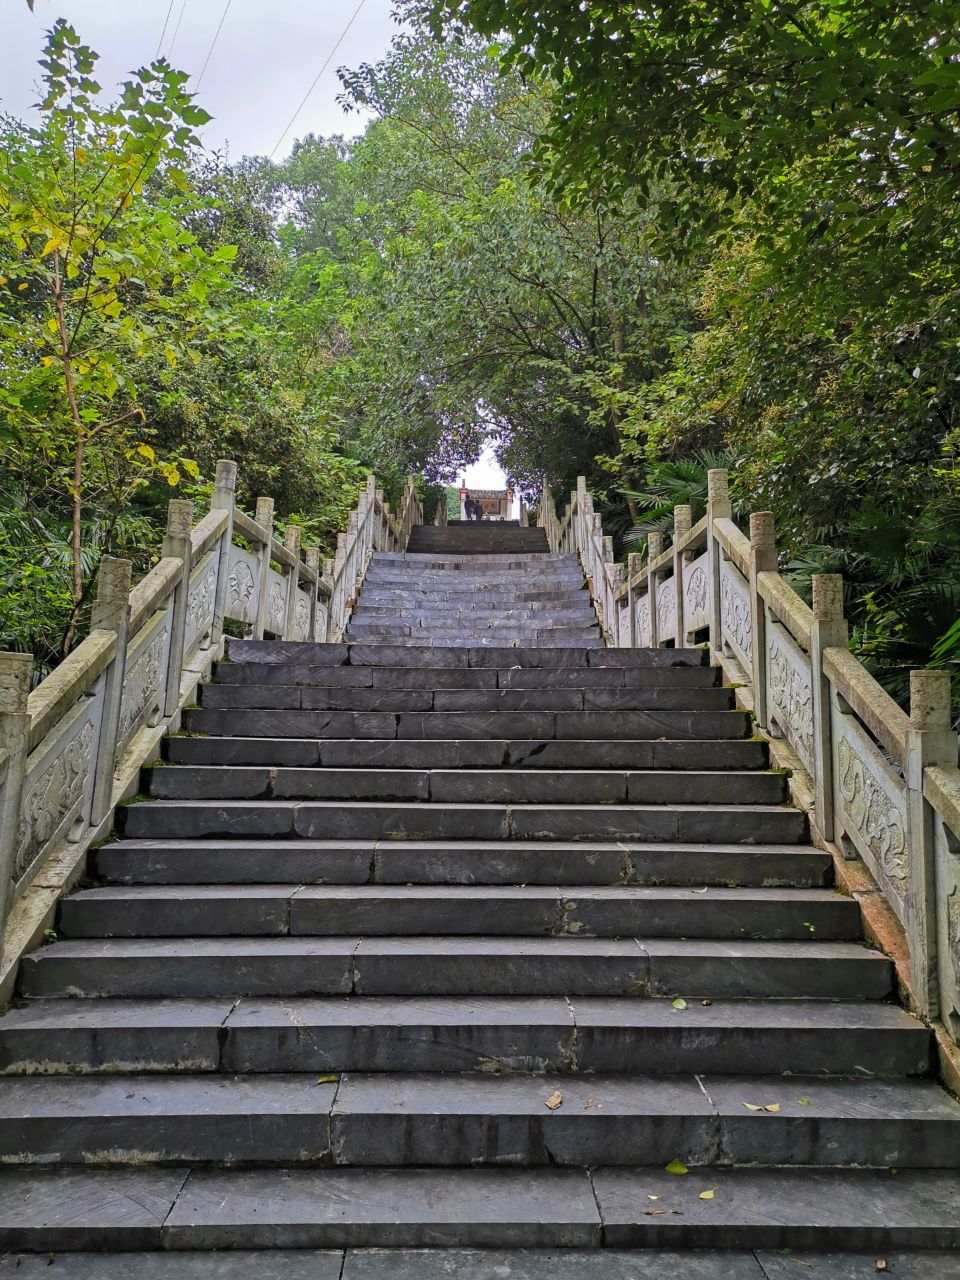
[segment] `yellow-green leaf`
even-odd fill
[[[711,1200],[715,1198],[715,1195],[718,1188],[714,1187],[703,1191],[698,1195],[701,1200]]]
[[[689,1169],[678,1159],[674,1159],[665,1166],[665,1170],[668,1174],[677,1175],[686,1175]]]

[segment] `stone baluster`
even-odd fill
[[[909,877],[907,898],[911,985],[922,1012],[929,1017],[938,1017],[940,1003],[938,978],[935,842],[934,814],[923,794],[924,770],[929,766],[955,766],[957,762],[957,737],[951,725],[951,679],[948,671],[931,669],[910,671],[910,727],[908,731],[904,769],[907,792],[907,844],[909,860]]]
[[[777,570],[777,555],[773,512],[758,512],[750,515],[750,561],[749,588],[752,644],[751,661],[751,678],[754,696],[754,716],[757,724],[762,730],[767,727],[767,673],[766,648],[767,610],[758,590],[758,573]]]
[[[813,766],[815,801],[814,821],[822,837],[832,841],[841,839],[835,824],[832,752],[832,724],[829,682],[824,673],[823,656],[825,648],[848,648],[848,630],[843,607],[843,580],[840,574],[812,576],[812,604],[813,620],[810,651],[813,735]]]
[[[220,540],[217,562],[217,577],[210,637],[211,646],[218,647],[222,638],[229,580],[231,551],[233,532],[237,467],[235,462],[228,460],[218,460],[215,473],[215,482],[210,504],[210,510],[223,510],[227,512],[227,523]]]
[[[29,744],[30,717],[27,709],[33,663],[32,654],[9,652],[0,652],[0,752],[6,759],[0,794],[0,930],[5,923],[11,906],[19,826]]]
[[[708,470],[707,529],[708,571],[709,583],[709,640],[711,651],[718,656],[723,652],[721,613],[721,570],[722,552],[714,530],[715,520],[730,519],[732,515],[727,470],[717,468]]]
[[[304,548],[304,560],[306,565],[316,576],[316,581],[310,585],[309,596],[309,611],[308,630],[305,639],[312,641],[320,641],[326,638],[317,634],[318,605],[320,590],[321,569],[319,548],[314,546]]]
[[[162,557],[178,557],[181,561],[181,571],[174,593],[170,641],[168,651],[163,714],[167,718],[173,715],[179,704],[181,679],[183,670],[188,601],[192,560],[191,535],[193,516],[193,504],[191,500],[173,499],[168,504],[167,528],[162,547]]]
[[[635,584],[635,579],[642,571],[642,554],[637,552],[628,553],[627,567],[627,602],[626,606],[628,614],[627,647],[637,647],[641,637],[639,636],[636,615],[638,601]]]
[[[115,772],[119,745],[118,738],[125,673],[130,610],[129,601],[132,572],[132,561],[105,556],[101,562],[97,580],[97,592],[91,615],[91,630],[106,630],[116,634],[116,652],[106,671],[101,719],[92,797],[90,824],[95,828],[103,821],[111,807]]]
[[[274,516],[274,499],[267,497],[257,497],[254,520],[264,531],[264,540],[257,549],[258,569],[258,593],[253,638],[262,641],[267,618],[269,575],[271,559]]]
[[[683,504],[674,507],[673,552],[674,597],[675,611],[675,643],[677,648],[683,648],[686,643],[685,602],[684,585],[684,566],[688,555],[679,551],[679,543],[692,529],[692,509],[690,505]]]
[[[296,616],[298,598],[299,572],[301,557],[301,540],[302,532],[299,526],[287,525],[284,531],[284,547],[294,557],[295,563],[286,570],[287,579],[285,604],[283,640],[291,640],[295,638],[297,629]]]
[[[651,647],[659,647],[660,643],[658,608],[658,579],[657,572],[652,569],[652,563],[663,553],[663,534],[659,532],[651,532],[647,539],[648,554],[647,569],[648,598],[650,618],[650,641]]]

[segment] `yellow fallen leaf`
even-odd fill
[[[763,1105],[763,1111],[770,1113],[779,1113],[781,1109],[780,1103],[772,1103]]]
[[[878,1258],[875,1262],[875,1270],[878,1272],[884,1272],[888,1270],[886,1259]]]
[[[658,1201],[660,1197],[658,1195],[648,1194],[647,1199],[651,1201]]]
[[[716,1187],[702,1191],[698,1196],[702,1200],[711,1200],[715,1198],[717,1187]]]
[[[545,1100],[545,1106],[551,1110],[556,1110],[562,1105],[562,1094],[558,1091],[556,1091]]]
[[[328,1083],[337,1083],[339,1079],[338,1075],[331,1074],[318,1077],[315,1082],[316,1085]]]
[[[760,1105],[746,1102],[743,1102],[743,1106],[748,1110],[752,1112],[758,1112],[762,1109]]]
[[[670,1174],[677,1175],[684,1175],[688,1173],[688,1168],[678,1159],[674,1159],[665,1166],[665,1171]]]

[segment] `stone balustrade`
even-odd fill
[[[646,555],[630,554],[627,566],[616,565],[582,477],[561,518],[545,485],[539,518],[552,551],[577,552],[587,576],[594,605],[608,644],[624,647],[709,645],[712,663],[720,665],[780,761],[791,769],[794,799],[808,804],[816,844],[833,850],[838,861],[860,858],[899,929],[906,961],[902,976],[920,1012],[943,1025],[953,1042],[960,1042],[960,770],[957,766],[957,737],[951,726],[950,676],[940,669],[911,672],[909,714],[902,710],[849,651],[840,576],[814,575],[812,608],[806,605],[779,574],[772,514],[753,513],[748,537],[733,523],[726,471],[709,472],[707,515],[693,525],[689,506],[675,507],[672,543],[665,549],[663,534],[649,534]]]
[[[260,497],[252,519],[235,504],[236,464],[220,461],[208,513],[193,525],[193,503],[178,498],[169,503],[167,528],[158,563],[131,589],[131,562],[106,556],[101,564],[88,637],[31,693],[32,656],[0,652],[0,923],[5,926],[0,998],[9,996],[17,958],[53,920],[57,896],[83,874],[87,848],[110,833],[115,805],[136,790],[141,765],[155,757],[163,734],[179,729],[181,710],[195,700],[197,686],[221,655],[225,618],[239,624],[245,637],[301,641],[339,640],[345,630],[373,551],[405,549],[411,528],[423,519],[412,476],[407,481],[398,515],[394,516],[370,475],[338,541],[336,557],[321,564],[318,548],[301,548],[299,527],[287,525],[282,542],[273,536],[274,502]]]

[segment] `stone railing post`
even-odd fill
[[[709,469],[707,479],[708,490],[707,509],[707,539],[709,590],[709,642],[711,651],[719,656],[722,652],[721,589],[721,549],[714,530],[714,522],[719,519],[731,519],[732,507],[729,495],[729,479],[727,469]]]
[[[647,538],[648,554],[647,568],[648,598],[651,636],[650,641],[651,647],[659,647],[660,642],[659,629],[657,583],[657,574],[651,567],[654,561],[662,554],[664,535],[659,532],[651,532]]]
[[[118,747],[118,737],[125,672],[129,617],[129,597],[133,565],[130,560],[103,557],[97,579],[97,592],[91,615],[91,630],[107,630],[116,634],[116,651],[106,673],[100,729],[91,806],[91,826],[96,827],[105,818],[111,806]]]
[[[259,577],[257,607],[253,638],[262,641],[267,616],[269,573],[271,558],[275,501],[268,497],[257,497],[254,521],[265,529],[266,539],[258,549],[258,561]]]
[[[162,548],[162,557],[179,557],[182,562],[180,578],[174,592],[173,613],[166,680],[166,688],[163,711],[165,717],[172,717],[178,706],[183,665],[190,576],[192,568],[191,534],[193,518],[193,504],[191,500],[173,499],[168,504],[168,522]]]
[[[915,996],[924,1014],[935,1018],[940,1011],[936,929],[937,924],[934,814],[923,794],[924,769],[929,766],[955,766],[957,762],[957,738],[951,727],[951,681],[949,671],[931,670],[910,671],[910,718],[904,771],[907,791],[909,878],[907,899],[911,978]]]
[[[816,825],[823,837],[831,841],[839,839],[834,816],[832,727],[829,683],[824,673],[823,656],[825,648],[848,648],[848,630],[843,608],[843,580],[840,574],[812,576],[812,603],[813,619],[810,654],[813,732],[813,765]]]
[[[0,750],[6,754],[6,771],[0,801],[0,931],[5,924],[12,898],[18,831],[29,744],[30,717],[27,708],[33,664],[32,654],[9,652],[0,652]]]
[[[306,566],[316,574],[316,580],[310,590],[310,601],[307,639],[313,641],[326,639],[317,635],[317,621],[321,574],[320,551],[317,546],[304,547],[304,559]]]
[[[302,532],[299,526],[289,525],[285,527],[283,544],[285,548],[295,559],[294,565],[287,568],[287,584],[283,639],[288,640],[293,639],[296,625],[296,614],[298,597],[299,569],[301,558],[301,542]]]
[[[228,460],[218,460],[216,465],[215,482],[210,504],[210,510],[226,510],[228,519],[221,539],[218,556],[217,579],[210,639],[211,646],[218,646],[222,637],[227,597],[233,529],[237,467],[235,462]]]
[[[674,592],[676,627],[676,635],[675,644],[678,649],[686,646],[685,603],[683,570],[687,555],[679,551],[679,543],[692,529],[692,506],[685,504],[674,506],[673,557]]]
[[[777,570],[777,556],[773,512],[758,512],[750,515],[750,565],[749,584],[752,642],[751,675],[754,697],[754,717],[759,728],[765,729],[767,725],[766,608],[758,590],[757,580],[760,572]]]
[[[636,616],[637,601],[635,592],[634,579],[642,570],[642,555],[636,552],[628,553],[627,566],[627,599],[628,619],[627,646],[632,648],[637,647],[638,639]]]

